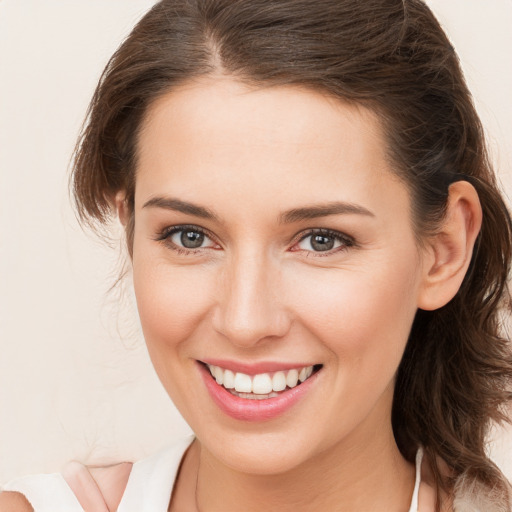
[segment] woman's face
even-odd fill
[[[251,89],[231,79],[211,79],[184,86],[158,99],[149,110],[140,137],[136,185],[133,260],[134,282],[141,322],[152,362],[165,388],[201,442],[214,457],[232,467],[255,473],[275,473],[292,469],[322,453],[340,450],[373,449],[377,443],[392,442],[390,417],[394,380],[417,307],[423,274],[421,254],[414,239],[407,188],[391,172],[379,123],[373,113],[304,89],[290,87]],[[218,384],[210,374],[210,369],[224,385]]]

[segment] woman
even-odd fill
[[[270,509],[354,511],[510,510],[508,483],[485,453],[485,436],[492,420],[505,420],[504,408],[510,398],[511,357],[507,344],[498,335],[498,307],[505,294],[511,251],[511,223],[487,160],[481,127],[452,48],[429,9],[420,1],[293,0],[209,1],[173,0],[160,2],[145,16],[108,64],[94,97],[75,159],[74,192],[83,221],[104,223],[115,211],[125,227],[140,317],[148,349],[161,382],[193,430],[196,437],[157,458],[104,470],[72,471],[55,484],[55,495],[77,510],[185,510],[198,511]],[[42,479],[8,486],[8,490],[25,492],[34,507],[18,494],[3,494],[6,510],[42,510],[35,488]]]

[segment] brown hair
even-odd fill
[[[504,407],[511,398],[512,359],[508,343],[499,336],[498,305],[507,291],[506,284],[511,256],[512,222],[497,188],[486,151],[482,128],[463,77],[456,54],[433,14],[421,0],[162,0],[145,15],[108,63],[89,107],[88,117],[76,150],[73,180],[77,207],[82,220],[104,222],[111,213],[114,193],[124,189],[132,219],[127,228],[127,241],[131,247],[138,131],[148,106],[158,97],[184,82],[205,74],[226,73],[248,83],[264,86],[291,84],[322,91],[341,99],[369,107],[378,113],[384,126],[393,167],[412,192],[414,221],[420,237],[435,230],[444,214],[450,183],[465,179],[477,189],[483,210],[483,224],[468,272],[455,299],[437,311],[418,311],[397,376],[392,419],[397,444],[405,457],[412,462],[417,446],[424,446],[439,486],[451,492],[455,479],[441,476],[436,457],[445,460],[456,478],[460,475],[501,491],[502,500],[507,501],[507,486],[501,474],[485,453],[485,438],[492,421],[506,420]]]

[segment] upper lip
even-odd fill
[[[217,366],[231,371],[250,375],[254,375],[264,373],[276,372],[282,370],[300,369],[301,368],[315,365],[315,363],[293,362],[264,361],[252,362],[246,362],[209,358],[200,360],[200,362],[212,366]]]

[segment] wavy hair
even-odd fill
[[[435,231],[444,216],[450,183],[466,179],[478,192],[483,211],[483,223],[466,277],[454,300],[436,311],[418,311],[396,378],[392,420],[396,441],[404,457],[412,462],[418,446],[423,445],[439,487],[450,492],[468,482],[493,491],[496,500],[509,510],[507,482],[486,454],[485,441],[490,425],[507,419],[506,406],[511,398],[512,358],[508,341],[500,337],[499,305],[508,294],[507,280],[511,258],[512,222],[498,189],[486,149],[482,127],[460,68],[455,51],[429,8],[420,0],[162,0],[147,13],[109,61],[93,97],[74,158],[73,187],[79,218],[90,223],[106,221],[112,212],[113,196],[124,189],[132,218],[127,227],[127,242],[130,249],[133,235],[133,205],[137,158],[137,136],[146,111],[154,100],[180,84],[203,75],[222,73],[257,86],[297,85],[328,94],[343,101],[362,105],[378,113],[383,125],[393,169],[411,191],[415,228],[419,239]],[[442,475],[437,458],[444,460],[452,470],[451,476]]]

